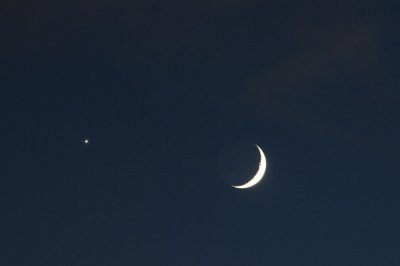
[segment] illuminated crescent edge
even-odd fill
[[[266,158],[261,148],[257,145],[256,146],[260,153],[260,159],[259,168],[257,172],[252,179],[248,182],[242,185],[237,186],[231,185],[234,187],[240,189],[244,189],[249,188],[255,185],[260,182],[264,175],[266,171],[267,167],[267,163]]]

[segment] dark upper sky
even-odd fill
[[[125,1],[22,1],[2,1],[0,9],[0,115],[1,121],[0,160],[0,264],[9,266],[168,265],[355,266],[400,265],[399,205],[400,165],[399,49],[398,5],[383,1],[380,6],[364,1],[261,1],[257,0]],[[252,141],[262,147],[268,154],[269,174],[260,185],[245,191],[234,190],[218,176],[217,161],[222,146],[234,140]],[[85,138],[90,138],[90,145],[82,144]]]

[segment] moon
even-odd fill
[[[265,156],[261,148],[257,145],[254,145],[258,148],[260,155],[260,160],[259,167],[257,173],[253,176],[251,180],[246,183],[242,185],[237,185],[239,186],[232,185],[232,187],[234,187],[238,189],[244,189],[249,188],[254,186],[260,182],[264,176],[267,168],[267,161]]]

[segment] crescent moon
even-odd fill
[[[259,168],[257,172],[251,180],[246,183],[242,185],[236,186],[232,186],[239,189],[244,189],[249,188],[255,185],[260,182],[265,174],[267,167],[267,161],[265,156],[261,148],[257,145],[255,146],[258,148],[260,155],[260,159]]]

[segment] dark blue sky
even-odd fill
[[[0,155],[0,264],[10,266],[75,265],[155,265],[333,266],[400,265],[399,164],[399,62],[398,5],[383,0],[379,6],[367,1],[282,1],[273,3],[259,0],[205,1],[196,0],[171,2],[151,1],[45,1],[34,3],[23,1],[2,1],[0,20],[0,110],[1,126]],[[223,145],[236,140],[256,142],[268,154],[269,174],[260,185],[245,191],[234,190],[218,176],[218,157]],[[83,144],[84,138],[90,138],[90,145]]]

